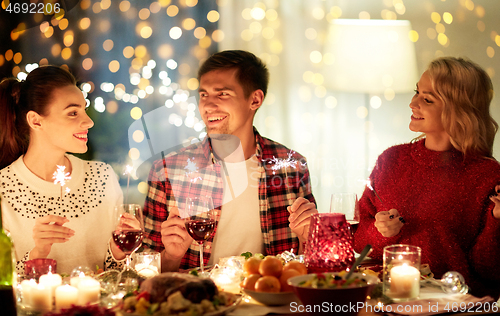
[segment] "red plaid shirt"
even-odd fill
[[[170,207],[178,207],[181,217],[187,196],[211,195],[215,206],[220,210],[223,193],[222,171],[223,165],[221,161],[214,158],[208,136],[202,141],[171,154],[161,160],[155,161],[150,172],[148,182],[149,188],[144,207],[145,234],[143,241],[144,247],[160,252],[165,248],[161,240],[161,223],[167,219]],[[275,255],[290,249],[299,250],[298,238],[289,227],[287,206],[291,205],[297,197],[304,197],[315,204],[309,180],[309,172],[304,157],[280,144],[263,137],[254,129],[256,140],[256,155],[259,161],[260,173],[258,194],[260,209],[260,219],[264,245],[264,255]],[[199,245],[193,241],[182,259],[180,269],[188,269],[199,266]],[[296,167],[273,169],[277,162],[272,158],[287,159],[290,152],[296,163]],[[211,252],[214,233],[211,238],[206,241],[204,249],[204,263],[207,265]],[[196,163],[196,172],[191,172],[195,168],[186,168],[190,163],[192,167]],[[245,248],[240,251],[245,252]]]

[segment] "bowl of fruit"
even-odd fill
[[[244,268],[245,279],[242,281],[241,286],[243,293],[249,296],[256,301],[262,304],[272,306],[285,305],[298,300],[291,286],[287,282],[290,278],[300,276],[307,274],[307,269],[304,264],[298,261],[291,261],[285,264],[279,257],[273,256],[268,256],[264,258],[257,256],[253,256],[245,261]]]
[[[340,311],[334,308],[340,308],[344,315],[357,315],[364,305],[367,297],[379,281],[377,277],[360,273],[354,273],[346,279],[347,271],[341,271],[343,272],[316,273],[297,276],[290,278],[287,282],[292,288],[302,303],[304,307],[312,308],[317,305],[318,310],[324,311],[327,309],[333,313]]]

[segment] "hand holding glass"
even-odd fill
[[[126,265],[124,270],[131,270],[130,259],[131,254],[139,248],[142,243],[144,227],[143,224],[143,217],[141,207],[136,204],[125,204],[117,207],[116,210],[118,214],[117,223],[112,234],[113,239],[117,247],[126,254]]]
[[[186,212],[185,223],[186,229],[189,234],[200,246],[200,266],[201,274],[204,275],[203,248],[204,242],[210,238],[215,230],[216,222],[216,211],[213,205],[212,198],[209,196],[203,196],[199,197],[188,198],[186,204]]]

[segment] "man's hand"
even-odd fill
[[[182,258],[193,241],[192,237],[188,233],[185,227],[185,220],[180,217],[177,208],[172,208],[166,221],[161,224],[161,230],[162,242],[165,248],[164,253],[164,258],[161,259],[179,263]]]
[[[45,258],[50,254],[51,248],[54,243],[66,243],[75,233],[72,229],[62,226],[69,221],[67,218],[55,215],[48,215],[36,219],[33,229],[33,237],[35,245],[30,254],[30,259],[41,258]]]
[[[399,212],[395,209],[390,209],[392,210],[379,212],[375,216],[375,226],[381,234],[385,237],[392,237],[398,234],[404,225],[404,223],[400,220],[400,216]]]
[[[310,221],[310,217],[314,214],[318,214],[315,204],[306,199],[302,197],[300,197],[295,200],[293,204],[287,208],[290,215],[288,219],[290,223],[289,226],[292,231],[299,237],[299,241],[303,242],[307,240],[309,232]]]

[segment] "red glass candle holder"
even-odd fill
[[[349,224],[347,222],[344,214],[338,213],[323,213],[316,214],[311,217],[308,240],[305,249],[305,262],[308,269],[309,273],[330,272],[336,272],[341,271],[352,265],[355,259],[353,247],[352,248],[353,239]]]
[[[50,272],[54,274],[57,273],[57,264],[56,260],[47,258],[38,258],[36,259],[29,260],[25,262],[25,276],[30,279],[34,279],[38,280],[41,275],[46,274]]]

